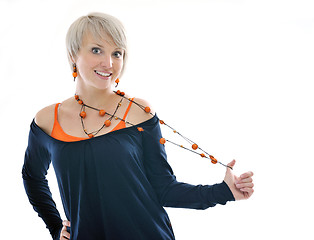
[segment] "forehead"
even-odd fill
[[[90,44],[98,44],[103,46],[108,44],[113,47],[117,47],[117,46],[114,42],[111,36],[105,32],[104,31],[100,33],[93,33],[90,31],[86,31],[88,32],[84,33],[82,41],[82,46]]]

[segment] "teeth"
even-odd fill
[[[111,76],[111,73],[107,73],[99,72],[95,70],[96,73],[102,76],[107,77]]]

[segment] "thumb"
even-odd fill
[[[233,159],[230,163],[227,164],[227,166],[231,168],[232,170],[235,165],[236,161],[236,160]],[[228,167],[227,171],[229,169]]]

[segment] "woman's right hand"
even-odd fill
[[[60,236],[60,240],[66,240],[70,239],[70,234],[67,230],[67,227],[70,227],[70,221],[65,220],[61,223],[63,224],[63,228],[61,230]]]

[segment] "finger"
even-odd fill
[[[62,239],[61,237],[62,240],[65,239],[70,239],[70,233],[68,232],[67,231],[66,227],[63,227],[61,233]]]
[[[229,170],[231,168],[232,170],[236,162],[236,160],[232,160],[231,162],[226,165],[229,167],[231,167],[226,169]]]
[[[253,194],[254,190],[253,188],[241,188],[240,191],[246,193],[250,196]]]
[[[239,177],[242,179],[251,177],[255,174],[251,171],[244,173]]]
[[[247,183],[240,183],[236,184],[236,186],[238,189],[249,188],[253,188],[254,186],[255,185],[251,182]]]
[[[71,226],[70,221],[66,220],[65,220],[62,222],[63,226],[70,227]]]
[[[253,179],[250,177],[246,178],[242,179],[240,177],[236,183],[248,183],[253,182]]]
[[[251,197],[254,191],[252,188],[250,191],[243,191],[246,189],[242,189],[244,190],[242,191],[245,198],[247,199]]]
[[[67,238],[65,239],[70,239],[70,232],[69,234],[66,230],[63,235],[63,237]]]

